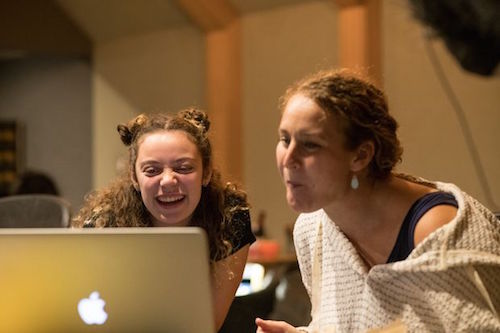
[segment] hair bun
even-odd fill
[[[194,108],[190,108],[184,110],[179,113],[179,116],[183,118],[187,121],[191,123],[198,128],[204,133],[207,133],[210,127],[210,122],[208,118],[208,116],[204,111]]]
[[[139,130],[143,124],[147,122],[148,118],[145,114],[141,114],[136,117],[130,121],[127,125],[123,124],[119,124],[117,127],[117,130],[120,136],[121,140],[126,146],[130,146],[134,140]]]
[[[117,130],[120,136],[121,141],[127,146],[128,146],[131,144],[133,140],[133,136],[131,132],[127,126],[123,124],[119,124],[117,127]]]

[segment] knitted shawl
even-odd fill
[[[341,332],[364,332],[370,329],[385,326],[400,320],[409,332],[500,332],[500,221],[484,206],[451,183],[433,182],[408,176],[398,175],[408,180],[427,185],[452,194],[458,203],[458,212],[454,219],[428,236],[416,246],[407,259],[394,263],[377,265],[368,270],[352,244],[323,210],[299,215],[294,228],[294,240],[303,281],[312,303],[312,323],[298,330],[312,333]]]

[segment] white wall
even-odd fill
[[[0,68],[0,117],[19,117],[31,124],[28,166],[44,169],[55,176],[63,192],[78,206],[91,183],[95,189],[102,186],[116,176],[116,163],[126,154],[115,129],[117,124],[128,120],[139,112],[160,111],[174,111],[190,105],[205,106],[205,51],[203,34],[192,26],[133,36],[95,45],[92,78],[88,66],[76,60],[57,63],[44,61],[34,64]],[[425,50],[422,38],[422,26],[411,17],[405,0],[384,0],[383,5],[383,78],[391,110],[401,125],[400,136],[405,150],[399,170],[429,178],[455,182],[492,209],[500,210],[500,158],[497,135],[500,118],[498,107],[500,100],[500,77],[486,78],[464,72],[440,43],[436,43],[438,57],[465,111],[496,205],[489,201],[479,181],[456,116],[437,79]],[[295,221],[296,215],[287,207],[284,191],[275,164],[275,148],[279,118],[278,99],[292,82],[313,71],[337,65],[337,10],[333,1],[314,1],[248,14],[242,18],[243,107],[244,182],[252,204],[252,216],[255,220],[260,210],[266,211],[268,234],[284,243],[284,226]]]
[[[287,224],[293,224],[297,215],[291,211],[286,204],[284,188],[277,171],[275,159],[275,148],[277,141],[277,131],[280,115],[278,107],[278,99],[289,85],[306,74],[320,69],[334,66],[337,62],[337,26],[336,9],[332,2],[312,2],[304,4],[277,8],[267,11],[253,13],[242,18],[243,42],[243,100],[245,185],[252,205],[252,217],[255,221],[261,209],[267,213],[266,225],[268,236],[279,239],[284,244],[284,229]]]
[[[124,96],[118,92],[109,84],[107,80],[97,73],[93,73],[93,87],[92,126],[93,132],[92,141],[93,163],[92,167],[94,176],[92,184],[94,189],[104,186],[117,176],[120,171],[126,168],[127,156],[126,147],[122,144],[117,131],[117,124],[124,123],[135,116],[137,112]]]
[[[285,224],[294,222],[296,216],[287,206],[282,185],[276,170],[274,154],[279,117],[278,98],[289,84],[310,72],[336,64],[336,44],[337,26],[335,6],[330,1],[318,1],[253,13],[242,17],[243,90],[244,152],[245,173],[244,186],[248,191],[252,206],[252,218],[256,218],[259,211],[267,211],[269,236],[277,238],[283,242]],[[204,106],[205,56],[203,33],[192,27],[185,27],[150,34],[133,36],[97,45],[94,51],[94,63],[95,67],[93,104],[94,154],[94,187],[98,188],[104,185],[116,175],[116,162],[125,156],[125,149],[121,143],[115,129],[118,123],[128,121],[135,113],[153,110],[175,111],[181,108],[192,105]]]
[[[492,201],[487,197],[485,189],[481,185],[456,114],[449,99],[440,85],[426,49],[424,37],[425,26],[411,17],[411,13],[405,1],[397,0],[383,1],[384,75],[385,87],[391,111],[400,123],[400,136],[404,148],[403,161],[399,170],[431,179],[454,182],[491,209],[500,211],[500,155],[498,145],[498,124],[500,124],[500,77],[486,78],[463,71],[439,39],[431,43],[436,51],[437,57],[463,109],[489,185],[492,191]]]
[[[383,80],[391,111],[401,125],[399,134],[404,147],[403,162],[397,170],[432,179],[454,182],[493,210],[500,210],[500,158],[497,135],[500,121],[499,103],[500,99],[500,78],[485,78],[464,72],[439,41],[436,45],[438,56],[451,83],[465,111],[493,196],[494,203],[489,200],[480,184],[454,110],[439,84],[425,50],[422,38],[422,25],[411,17],[406,0],[387,0],[382,2]],[[284,188],[280,181],[275,162],[274,150],[277,139],[277,128],[279,120],[278,99],[289,84],[308,73],[337,65],[337,11],[332,2],[313,2],[245,15],[243,19],[243,97],[245,183],[253,207],[252,218],[256,219],[260,210],[267,211],[267,227],[269,236],[279,239],[284,245],[284,227],[295,220],[296,215],[286,206]]]
[[[194,105],[204,107],[204,86],[205,74],[203,34],[194,27],[187,26],[179,28],[132,36],[98,44],[94,47],[93,112],[93,152],[94,188],[102,187],[117,175],[116,165],[126,154],[126,150],[121,142],[116,130],[117,124],[126,122],[139,113],[148,112],[174,112],[186,107]]]

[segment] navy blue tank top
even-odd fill
[[[421,217],[430,209],[438,205],[450,205],[458,208],[458,204],[453,195],[449,193],[437,191],[439,192],[432,192],[425,195],[415,201],[409,210],[403,222],[395,244],[391,253],[387,261],[389,263],[406,259],[415,246],[414,243],[414,232],[417,224]]]

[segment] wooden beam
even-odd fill
[[[241,49],[241,23],[238,19],[233,21],[223,29],[209,32],[206,36],[206,96],[209,114],[212,120],[213,127],[212,132],[212,139],[216,161],[224,178],[234,181],[243,182],[243,147],[241,82],[242,78]]]
[[[339,65],[342,67],[351,68],[362,72],[370,77],[377,83],[382,84],[381,37],[381,0],[335,0],[339,10]]]
[[[176,0],[178,4],[200,29],[206,32],[223,28],[229,24],[234,19],[238,18],[238,13],[234,6],[228,0]]]
[[[211,135],[216,165],[220,170],[224,179],[243,183],[243,152],[241,80],[242,67],[241,60],[241,24],[238,13],[229,0],[176,0],[179,4],[205,34],[206,52],[206,71],[205,86],[207,107],[212,126]]]

